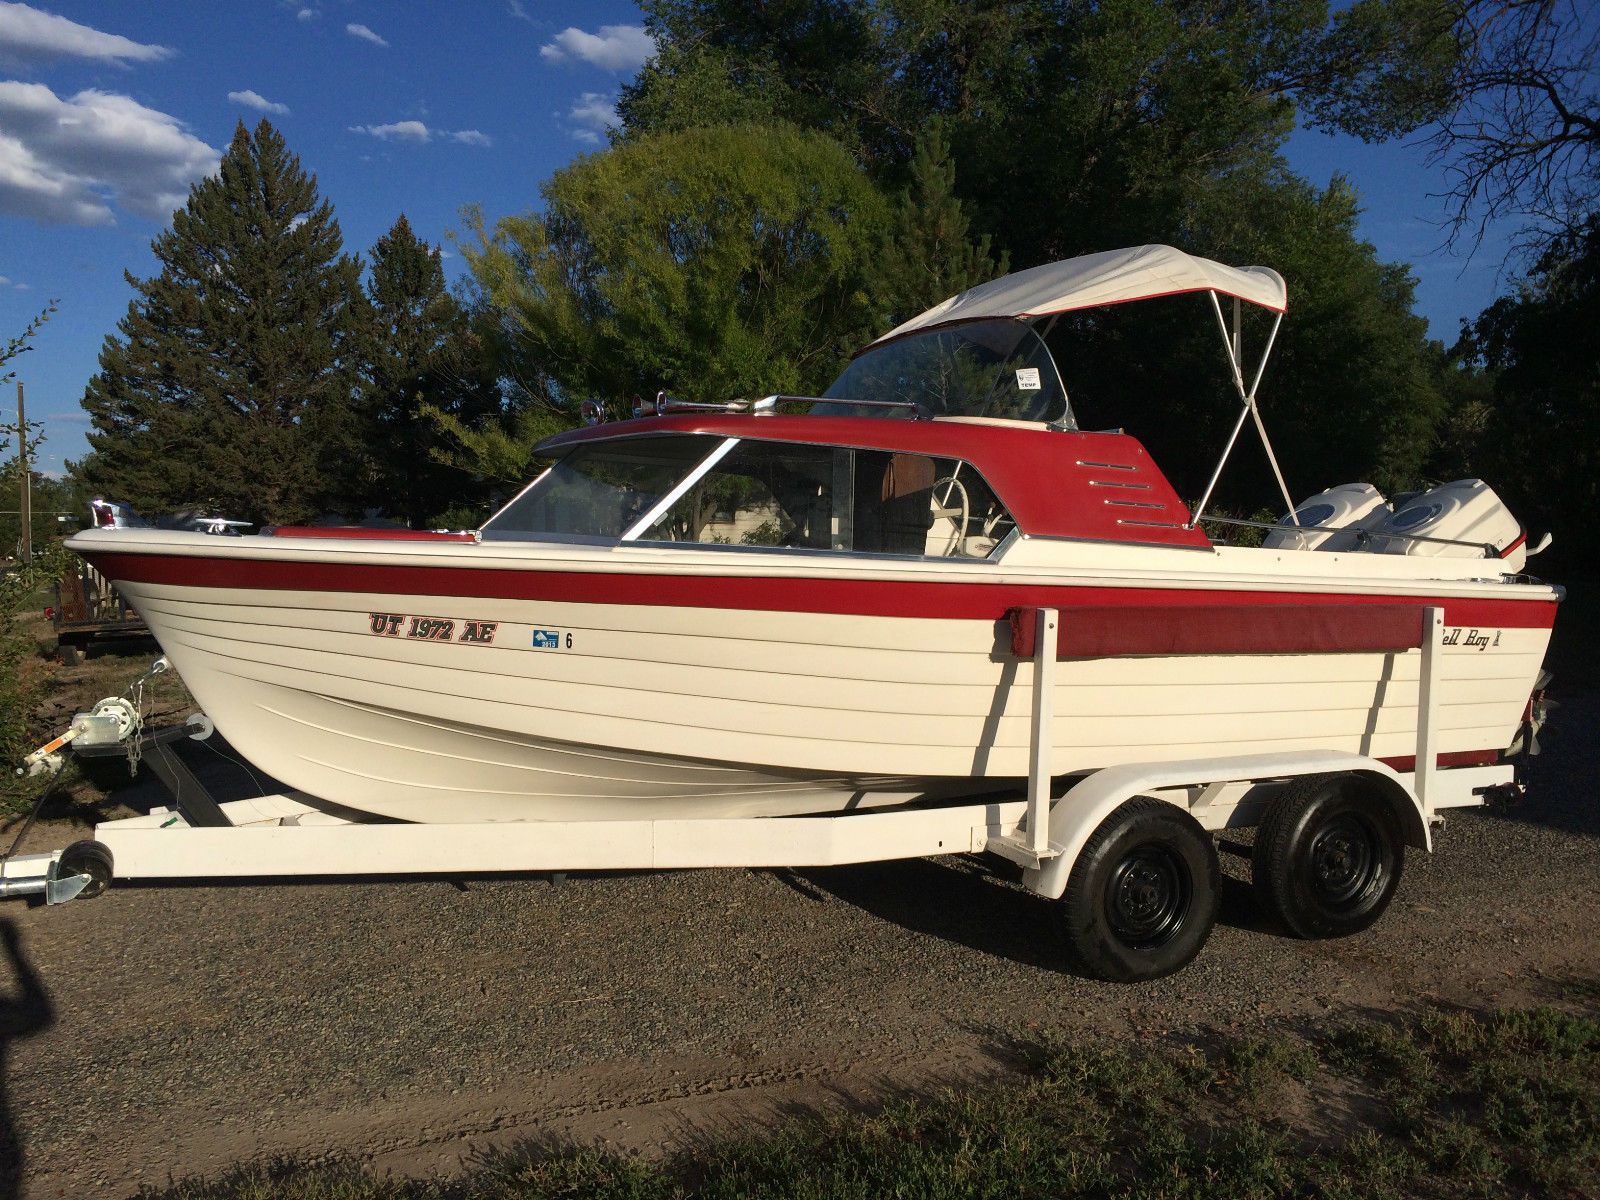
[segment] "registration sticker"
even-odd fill
[[[1041,390],[1040,368],[1028,367],[1018,369],[1015,373],[1016,385],[1019,390]]]
[[[559,631],[553,630],[536,629],[532,633],[532,644],[534,648],[545,649],[561,648],[561,636]]]

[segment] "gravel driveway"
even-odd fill
[[[476,1147],[552,1135],[597,1139],[652,1154],[707,1129],[1003,1071],[1012,1037],[1183,1038],[1425,1004],[1543,1001],[1600,976],[1600,805],[1596,801],[1600,692],[1563,695],[1527,804],[1511,811],[1453,813],[1432,858],[1412,851],[1395,905],[1372,932],[1340,942],[1299,943],[1264,925],[1244,885],[1249,863],[1224,854],[1230,880],[1217,933],[1192,967],[1162,982],[1128,988],[1086,981],[1062,969],[1048,904],[963,858],[820,870],[638,873],[489,881],[127,888],[51,910],[10,906],[24,952],[53,998],[54,1025],[11,1043],[4,1064],[5,1099],[25,1157],[24,1196],[117,1195],[262,1153],[357,1153],[383,1169],[450,1170]],[[40,830],[44,844],[63,844],[83,833],[62,825]]]

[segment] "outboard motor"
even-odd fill
[[[1302,502],[1291,515],[1284,515],[1264,537],[1263,548],[1346,551],[1358,548],[1358,532],[1372,528],[1391,515],[1391,506],[1373,485],[1366,483],[1350,483],[1328,489]]]
[[[1464,479],[1447,483],[1412,498],[1373,529],[1369,548],[1376,553],[1455,557],[1487,557],[1500,560],[1497,571],[1508,574],[1521,574],[1527,559],[1526,531],[1493,490],[1480,479]]]

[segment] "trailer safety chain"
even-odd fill
[[[155,659],[148,671],[131,683],[125,694],[133,704],[133,724],[127,735],[127,758],[130,777],[136,775],[142,754],[142,735],[144,723],[144,686],[146,682],[167,672],[171,667],[165,656]],[[152,707],[154,703],[154,691],[152,687]]]

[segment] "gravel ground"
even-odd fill
[[[1221,924],[1197,962],[1171,979],[1129,988],[1086,981],[1063,969],[1047,904],[968,859],[928,860],[826,870],[635,873],[492,881],[116,888],[100,899],[49,910],[12,907],[23,951],[53,999],[54,1025],[12,1042],[4,1073],[10,1117],[24,1150],[24,1196],[117,1195],[255,1155],[356,1153],[384,1169],[450,1171],[477,1147],[551,1135],[595,1139],[652,1154],[711,1129],[1004,1070],[1016,1037],[1192,1038],[1433,1004],[1555,1001],[1600,977],[1600,805],[1596,805],[1598,692],[1564,695],[1525,805],[1508,811],[1454,813],[1430,857],[1413,851],[1394,907],[1368,934],[1338,942],[1300,943],[1265,924],[1244,885],[1249,863],[1231,854]],[[40,830],[41,843],[61,845],[82,834],[63,825]]]

